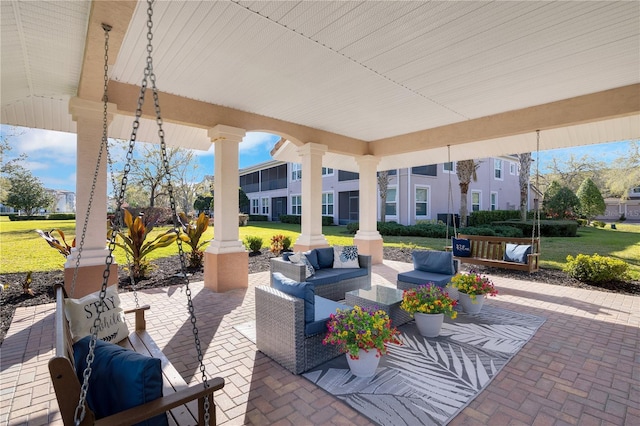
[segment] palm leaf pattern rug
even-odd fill
[[[359,378],[350,374],[345,356],[341,356],[303,374],[305,378],[342,400],[361,413],[380,425],[445,425],[477,395],[524,345],[544,322],[544,318],[502,309],[485,304],[479,314],[471,315],[460,313],[455,321],[446,317],[440,336],[436,338],[426,338],[419,335],[413,321],[400,327],[402,345],[390,345],[388,353],[382,358],[375,376],[368,378]]]

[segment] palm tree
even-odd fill
[[[471,180],[476,181],[477,179],[476,171],[480,164],[474,160],[463,160],[456,163],[456,172],[459,182],[461,192],[460,215],[460,227],[466,227],[466,219],[468,214],[467,199],[468,190]]]
[[[389,180],[389,171],[383,171],[379,172],[377,177],[379,189],[379,194],[381,199],[381,203],[380,222],[385,222],[386,216],[386,203],[388,190]]]
[[[532,161],[532,156],[530,152],[518,154],[520,169],[519,181],[520,193],[520,202],[521,220],[524,222],[527,218],[527,206],[528,192],[530,173],[530,169]]]

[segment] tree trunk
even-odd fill
[[[460,187],[461,191],[460,208],[460,227],[467,227],[468,205],[468,184],[462,184],[461,182]]]

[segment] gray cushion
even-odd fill
[[[336,313],[336,309],[351,309],[351,307],[319,296],[315,296],[315,315],[314,322],[305,324],[305,335],[309,336],[321,333],[327,333],[326,324],[331,313]]]
[[[531,245],[522,245],[507,243],[505,247],[505,252],[503,258],[506,261],[519,263],[524,264],[528,264],[528,255],[531,254]]]
[[[314,284],[307,282],[300,283],[286,277],[282,273],[276,272],[273,274],[272,287],[287,294],[304,300],[305,316],[305,323],[313,322],[315,317],[314,300],[315,293]]]
[[[334,252],[333,247],[329,247],[325,248],[321,248],[313,249],[316,251],[318,259],[319,269],[332,268],[334,261]]]
[[[444,287],[449,282],[453,275],[445,274],[439,274],[430,272],[426,272],[417,270],[407,272],[398,274],[397,278],[398,281],[405,282],[418,285],[424,285],[430,282],[439,287]]]
[[[320,269],[320,266],[318,262],[318,258],[317,251],[314,249],[311,250],[303,253],[305,255],[312,265],[316,270]]]
[[[308,282],[315,285],[332,284],[343,280],[350,279],[367,275],[367,270],[364,268],[341,268],[339,269],[327,268],[325,269],[321,269],[316,272],[313,277],[308,278]]]
[[[414,265],[414,269],[427,272],[452,275],[455,274],[453,258],[453,253],[449,252],[434,251],[428,250],[416,250],[412,252],[412,256]]]

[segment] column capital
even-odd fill
[[[364,155],[355,158],[359,166],[363,166],[367,165],[376,166],[380,163],[381,159],[382,158],[372,155]]]
[[[76,97],[72,97],[69,102],[69,112],[72,116],[73,121],[77,121],[81,118],[89,118],[94,119],[103,117],[102,116],[104,105],[102,102],[92,101]],[[117,110],[117,106],[112,103],[107,103],[107,118],[110,122]]]
[[[309,142],[298,148],[298,153],[301,155],[320,154],[324,154],[329,149],[326,145],[314,143],[313,142]]]
[[[213,143],[227,140],[228,141],[241,142],[246,134],[246,130],[244,129],[219,124],[212,128],[208,129],[208,136]]]

